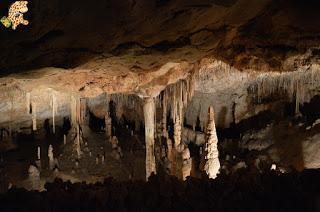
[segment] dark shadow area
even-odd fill
[[[277,114],[274,113],[270,111],[264,111],[256,115],[251,117],[247,119],[241,121],[237,124],[232,123],[230,127],[225,129],[217,128],[217,133],[219,140],[224,138],[233,139],[240,139],[242,134],[243,133],[249,130],[256,130],[264,128],[266,126],[274,121],[277,115]]]
[[[94,132],[98,132],[102,130],[104,127],[105,129],[105,120],[103,119],[101,119],[97,117],[91,112],[89,110],[89,125],[90,129],[94,131]]]
[[[48,0],[44,1],[29,1],[29,11],[23,15],[29,22],[29,26],[19,26],[16,31],[8,29],[1,25],[0,35],[1,39],[0,67],[2,75],[50,66],[66,68],[73,68],[89,61],[95,57],[126,52],[136,46],[141,47],[143,55],[152,52],[168,52],[173,49],[195,45],[192,36],[200,32],[213,32],[213,36],[222,41],[235,29],[238,31],[232,43],[228,44],[215,46],[208,42],[215,57],[223,59],[232,65],[237,55],[246,52],[264,60],[272,67],[277,67],[281,65],[281,61],[288,52],[303,53],[307,47],[318,46],[319,42],[318,36],[320,23],[318,10],[319,2],[312,0],[305,1],[291,0],[271,1],[260,8],[249,1],[238,6],[236,0],[214,0],[184,1],[173,0],[141,1],[96,0],[94,4],[88,1],[80,0]],[[8,6],[15,1],[2,0],[0,10],[0,16],[6,16],[8,12]],[[247,66],[249,58],[245,58],[238,63]],[[275,25],[272,20],[280,16],[280,20]],[[249,9],[247,13],[241,13],[245,9]],[[219,24],[218,20],[223,20],[223,25]],[[202,40],[207,43],[208,38]],[[283,21],[289,19],[290,22]],[[290,18],[286,19],[282,16]],[[235,22],[239,24],[231,24]]]
[[[305,169],[303,150],[303,148],[302,143],[305,138],[304,130],[299,129],[295,129],[287,124],[285,123],[280,123],[274,127],[273,126],[271,133],[270,132],[270,137],[274,142],[274,147],[276,148],[277,154],[281,161],[285,164],[289,164],[290,167],[296,170],[301,171]],[[300,130],[300,134],[295,131]]]
[[[223,127],[225,124],[227,113],[228,111],[226,106],[223,106],[219,112],[218,115],[218,121],[217,123],[221,124]]]
[[[64,117],[63,119],[63,123],[62,130],[64,135],[67,135],[69,131],[71,128],[71,123],[69,118],[68,117]]]
[[[4,194],[0,195],[0,211],[23,211],[27,210],[38,211],[151,211],[255,211],[319,211],[320,191],[320,170],[308,170],[300,173],[294,172],[290,174],[286,174],[280,175],[276,172],[271,172],[261,175],[255,170],[245,170],[243,169],[230,176],[219,175],[216,180],[189,178],[183,182],[174,177],[166,176],[151,176],[148,183],[140,181],[118,182],[111,178],[107,179],[102,183],[91,184],[79,183],[73,184],[56,179],[53,183],[46,183],[46,192],[29,192],[24,189],[13,188]]]
[[[320,109],[319,111],[320,105],[320,96],[318,95],[314,97],[313,97],[309,103],[305,103],[304,105],[300,107],[300,110],[303,116],[305,116],[307,120],[307,123],[313,123],[315,120],[320,118]]]

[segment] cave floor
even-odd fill
[[[46,181],[53,181],[56,177],[73,182],[80,182],[84,181],[91,183],[102,181],[109,176],[121,181],[132,179],[133,180],[145,180],[145,152],[144,147],[139,140],[139,136],[135,135],[131,136],[128,130],[119,137],[119,146],[129,146],[122,149],[122,155],[120,159],[113,150],[111,144],[107,139],[104,132],[94,132],[87,127],[82,128],[83,135],[81,141],[81,154],[79,159],[75,148],[74,133],[68,133],[66,145],[64,144],[62,132],[58,130],[55,135],[50,134],[48,135],[43,131],[39,131],[32,135],[20,135],[10,144],[11,150],[1,154],[1,190],[6,190],[7,184],[11,184],[29,189],[33,187],[32,180],[28,176],[28,169],[31,164],[39,168],[41,183],[35,187],[42,189]],[[48,149],[50,144],[52,145],[56,168],[50,169],[48,154]],[[37,151],[39,145],[41,152],[41,160],[37,161]],[[130,146],[125,144],[131,142]]]
[[[9,184],[30,189],[44,189],[45,182],[51,182],[56,178],[60,178],[65,181],[90,183],[103,182],[104,178],[112,177],[118,181],[139,180],[145,181],[145,155],[144,136],[137,132],[133,132],[128,126],[121,126],[116,129],[115,133],[119,141],[118,145],[121,149],[121,154],[113,149],[110,141],[106,139],[106,135],[103,129],[94,131],[84,124],[82,130],[82,136],[80,140],[81,153],[79,159],[76,150],[76,136],[71,129],[64,145],[62,129],[58,127],[56,134],[46,133],[44,129],[28,135],[24,134],[16,135],[14,141],[1,141],[2,149],[6,149],[0,154],[0,181],[1,191],[7,191]],[[320,143],[319,135],[320,129],[319,120],[312,125],[299,121],[286,120],[277,123],[275,122],[267,125],[262,129],[246,131],[240,139],[224,139],[219,142],[221,172],[225,174],[231,174],[242,168],[258,170],[264,172],[271,169],[272,164],[276,164],[277,170],[283,173],[293,170],[314,169],[319,168],[319,156],[318,151]],[[181,179],[181,165],[176,156],[176,170],[172,171],[172,166],[163,153],[164,145],[155,145],[157,172],[162,172],[176,176]],[[199,168],[200,159],[199,148],[190,142],[189,147],[192,161],[191,177],[202,177]],[[30,165],[36,166],[40,172],[40,178],[32,178],[28,172]],[[49,145],[52,145],[55,167],[50,166],[48,151]],[[37,161],[37,150],[40,146],[41,160]],[[156,144],[166,143],[157,139]]]

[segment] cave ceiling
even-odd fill
[[[307,63],[318,63],[319,51],[318,51],[320,31],[319,4],[317,0],[273,0],[128,0],[124,1],[114,0],[85,1],[81,0],[49,0],[45,1],[35,0],[29,2],[29,11],[24,16],[31,23],[27,26],[20,26],[14,31],[3,27],[0,31],[0,54],[1,86],[18,83],[23,84],[27,87],[49,84],[58,89],[65,88],[80,92],[85,90],[87,97],[101,91],[117,92],[140,90],[148,84],[162,89],[166,85],[186,77],[186,73],[195,69],[207,58],[214,58],[244,71],[252,70],[259,71],[292,71],[293,65],[288,66],[283,64],[291,57],[302,55],[309,51],[308,57],[301,61]],[[6,14],[10,1],[4,0],[1,9],[1,14]],[[158,77],[158,83],[152,82]]]

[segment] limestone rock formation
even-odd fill
[[[216,178],[217,174],[219,173],[220,165],[218,148],[217,147],[218,141],[214,119],[214,112],[213,107],[209,107],[208,114],[208,121],[206,131],[206,140],[204,145],[203,158],[204,167],[203,168],[209,177],[210,178]]]
[[[39,190],[37,191],[41,190],[40,173],[41,172],[37,169],[38,168],[32,165],[30,165],[28,171],[28,179],[30,183],[30,190]]]
[[[53,170],[55,166],[55,161],[53,152],[53,148],[51,144],[50,143],[48,150],[49,167],[50,170]]]
[[[93,2],[82,0],[47,0],[43,1],[33,1],[25,15],[30,25],[13,30],[0,30],[0,127],[1,133],[0,146],[6,148],[21,136],[28,135],[36,140],[41,136],[45,124],[49,140],[52,136],[61,140],[63,135],[63,149],[72,155],[73,159],[65,168],[79,166],[74,175],[81,173],[80,166],[97,163],[96,169],[109,165],[109,159],[118,164],[132,162],[132,158],[144,157],[144,150],[146,157],[141,163],[146,172],[146,179],[161,166],[167,167],[169,173],[185,178],[190,175],[191,167],[199,165],[199,148],[203,157],[202,166],[211,179],[216,177],[220,167],[216,127],[222,138],[219,142],[226,151],[235,143],[240,150],[254,150],[260,153],[258,166],[266,162],[262,157],[269,158],[268,171],[272,163],[286,168],[291,165],[300,170],[307,168],[319,168],[319,129],[314,119],[319,118],[317,98],[320,94],[320,32],[319,3],[315,0],[188,0],[138,0],[97,0]],[[230,156],[226,161],[236,167],[244,167],[244,159],[234,152],[227,152]],[[50,172],[54,168],[56,162],[51,145],[48,154]],[[105,149],[93,145],[103,131]],[[41,172],[45,170],[44,163],[38,152],[36,163]],[[277,122],[290,119],[288,126],[278,126],[282,132],[275,131]],[[7,8],[8,1],[2,1],[1,7]],[[285,140],[288,132],[292,143]],[[105,154],[106,149],[111,151],[110,155]],[[133,171],[124,174],[132,176]],[[85,128],[91,129],[88,134]]]
[[[155,155],[154,150],[155,140],[154,135],[155,137],[155,106],[154,99],[152,98],[147,98],[143,107],[144,112],[145,126],[145,136],[146,144],[145,142],[146,150],[146,179],[148,180],[149,176],[153,173],[156,174],[156,170]]]

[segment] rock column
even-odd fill
[[[155,157],[154,152],[154,144],[155,140],[154,136],[155,132],[155,103],[153,98],[146,98],[145,101],[143,109],[144,110],[145,128],[146,149],[146,177],[147,181],[152,172],[156,173]]]

